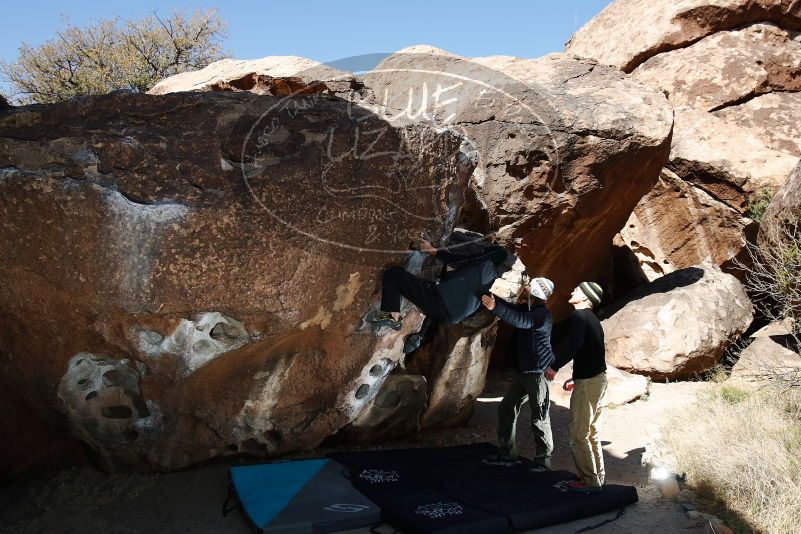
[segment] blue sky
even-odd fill
[[[400,0],[384,2],[380,0],[322,1],[194,1],[174,0],[157,2],[149,1],[79,0],[65,1],[20,0],[3,5],[0,23],[0,60],[13,61],[22,42],[35,45],[51,39],[62,25],[62,16],[67,16],[74,25],[84,25],[103,17],[139,18],[155,11],[164,15],[172,10],[216,7],[229,25],[229,36],[225,43],[226,50],[236,58],[249,59],[272,55],[299,55],[322,61],[331,61],[357,55],[389,52],[414,44],[430,44],[461,55],[472,56],[503,54],[525,57],[537,57],[550,52],[563,50],[564,43],[573,32],[609,4],[611,0],[441,0]],[[8,86],[3,82],[0,89],[8,93]]]

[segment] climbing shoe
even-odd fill
[[[410,335],[406,337],[403,348],[403,353],[407,354],[412,352],[419,348],[422,342],[424,337],[422,333],[418,332]]]
[[[569,491],[576,493],[583,493],[587,494],[592,493],[597,493],[602,491],[602,486],[590,486],[582,482],[578,481],[571,481],[566,484]]]
[[[393,319],[389,312],[379,312],[371,319],[371,323],[376,326],[379,327],[385,326],[392,329],[397,331],[401,329],[401,321]]]

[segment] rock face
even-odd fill
[[[670,2],[654,2],[647,0],[616,0],[573,35],[566,45],[566,51],[584,57],[597,58],[601,63],[614,65],[629,73],[646,60],[662,52],[689,47],[694,43],[716,32],[733,29],[742,25],[757,22],[771,22],[790,29],[801,30],[801,7],[792,0],[678,0]]]
[[[476,143],[480,159],[460,221],[465,226],[487,233],[497,233],[504,244],[513,247],[529,271],[551,277],[556,284],[555,315],[567,313],[566,299],[572,287],[584,279],[597,278],[610,251],[611,237],[621,228],[636,202],[650,189],[667,157],[673,114],[663,94],[631,82],[616,69],[558,54],[535,60],[507,57],[465,58],[428,46],[415,46],[393,53],[354,83],[365,87],[350,92],[352,100],[372,102],[386,115],[400,121],[431,123],[457,130]],[[165,81],[164,88],[169,90],[202,89],[200,85]],[[207,67],[213,72],[229,69],[228,65]],[[248,67],[236,67],[236,76],[247,74]]]
[[[784,228],[797,227],[801,218],[801,162],[792,170],[784,184],[773,197],[763,217],[763,223],[760,234],[760,241],[772,237],[766,233],[771,228],[777,230]]]
[[[333,68],[312,60],[296,56],[269,56],[258,60],[247,60],[225,59],[215,62],[200,70],[176,74],[157,83],[148,93],[154,95],[190,91],[246,91],[264,95],[286,96],[292,94],[302,94],[325,93],[336,94],[350,91],[360,87],[353,74]]]
[[[758,96],[739,105],[727,107],[716,112],[714,114],[728,122],[747,129],[759,137],[762,142],[771,149],[788,153],[797,157],[801,156],[801,125],[797,119],[801,114],[801,93],[795,92],[777,92]]]
[[[703,190],[716,199],[741,212],[746,212],[750,198],[763,188],[774,192],[782,186],[798,160],[793,156],[766,148],[752,132],[729,124],[707,113],[690,108],[678,108],[676,112],[674,138],[667,167],[687,182]]]
[[[469,146],[454,132],[418,124],[399,125],[328,94],[283,98],[246,94],[186,93],[161,96],[119,94],[82,99],[49,106],[18,107],[0,116],[0,247],[7,252],[0,259],[0,367],[0,400],[21,416],[0,421],[2,473],[13,476],[34,443],[70,443],[67,430],[89,444],[111,465],[171,469],[226,453],[247,452],[270,455],[313,446],[360,416],[402,357],[403,336],[418,328],[422,317],[411,308],[399,333],[374,332],[364,319],[376,305],[382,267],[404,263],[409,241],[422,233],[439,242],[449,236],[473,168]]]
[[[753,308],[740,282],[732,276],[712,268],[692,267],[676,271],[634,291],[613,306],[602,310],[606,345],[607,363],[624,370],[660,379],[688,378],[715,365],[732,342],[747,329],[753,318]]]
[[[338,432],[331,441],[360,444],[414,433],[419,430],[420,417],[425,407],[427,398],[427,383],[425,377],[412,374],[391,374],[386,379],[373,399],[354,421]]]
[[[737,104],[758,95],[779,91],[801,91],[801,39],[797,32],[786,30],[772,24],[754,24],[740,29],[718,33],[702,40],[687,48],[664,53],[650,59],[638,67],[631,75],[635,80],[666,91],[672,104],[680,106],[687,105],[707,111],[713,111]]]
[[[738,360],[732,369],[731,378],[736,380],[751,381],[762,381],[774,379],[780,376],[796,375],[801,377],[801,356],[789,348],[791,341],[791,336],[768,336],[755,338],[741,353]]]
[[[431,343],[410,357],[410,370],[424,374],[430,385],[428,403],[422,415],[421,426],[426,427],[448,426],[465,422],[472,414],[474,403],[484,388],[491,352],[494,345],[497,325],[494,316],[483,309],[456,325],[441,325]]]
[[[795,156],[769,149],[749,130],[732,125],[708,113],[690,108],[677,108],[670,158],[655,187],[639,202],[620,234],[625,243],[639,259],[643,273],[651,280],[675,270],[703,263],[721,266],[725,271],[732,268],[731,259],[741,256],[745,243],[744,231],[752,222],[749,216],[750,199],[763,189],[773,193],[779,189],[798,160]]]
[[[612,236],[622,227],[632,208],[652,186],[666,160],[673,114],[662,94],[630,82],[616,69],[558,54],[532,60],[500,56],[468,59],[427,47],[414,47],[393,54],[364,76],[364,82],[390,114],[403,116],[412,121],[434,121],[460,130],[477,145],[480,161],[470,184],[476,198],[469,199],[462,219],[472,221],[473,228],[496,233],[502,242],[513,246],[530,274],[548,276],[556,283],[553,311],[557,317],[567,312],[567,295],[580,280],[597,277],[609,253]]]
[[[757,279],[763,282],[773,279],[772,285],[781,282],[777,275],[781,275],[787,288],[781,291],[785,301],[781,306],[790,306],[782,311],[782,316],[798,318],[801,308],[797,283],[801,277],[799,270],[799,243],[801,243],[801,163],[800,161],[784,185],[773,197],[764,214],[757,238],[757,242],[764,266],[767,271],[757,275]]]
[[[647,2],[640,0],[617,0],[578,32],[567,45],[567,51],[617,65],[629,73],[632,79],[663,91],[677,108],[670,159],[654,191],[641,200],[620,236],[641,263],[642,274],[629,278],[628,285],[704,261],[730,271],[731,259],[741,253],[746,237],[751,231],[748,206],[764,188],[771,194],[779,188],[801,153],[797,145],[797,111],[801,77],[801,4],[787,0],[681,0],[674,2]],[[615,265],[616,271],[626,270],[627,266]]]
[[[623,244],[634,254],[647,281],[651,281],[675,270],[703,263],[728,266],[730,260],[738,255],[744,246],[743,230],[751,221],[727,205],[716,200],[701,189],[688,184],[668,169],[664,169],[657,184],[638,204],[620,234]]]
[[[636,400],[648,393],[648,382],[645,376],[633,374],[616,368],[607,364],[607,372],[608,386],[607,391],[602,401],[602,406],[619,406]],[[572,377],[573,367],[572,361],[558,372],[550,387],[550,397],[552,401],[561,406],[569,408],[571,393],[563,390],[562,386],[564,382]]]

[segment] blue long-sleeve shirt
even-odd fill
[[[496,306],[491,312],[505,322],[516,328],[513,338],[510,357],[520,372],[527,373],[542,372],[554,362],[555,356],[551,346],[551,333],[553,322],[552,316],[543,303],[539,302],[531,306],[513,304],[495,296]]]

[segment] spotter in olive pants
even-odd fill
[[[516,457],[517,453],[515,441],[517,418],[524,403],[530,400],[531,416],[531,427],[534,438],[535,452],[534,462],[550,469],[553,444],[549,413],[549,394],[548,383],[544,377],[543,373],[525,373],[515,372],[509,388],[501,402],[498,409],[498,438],[501,450],[505,455]]]

